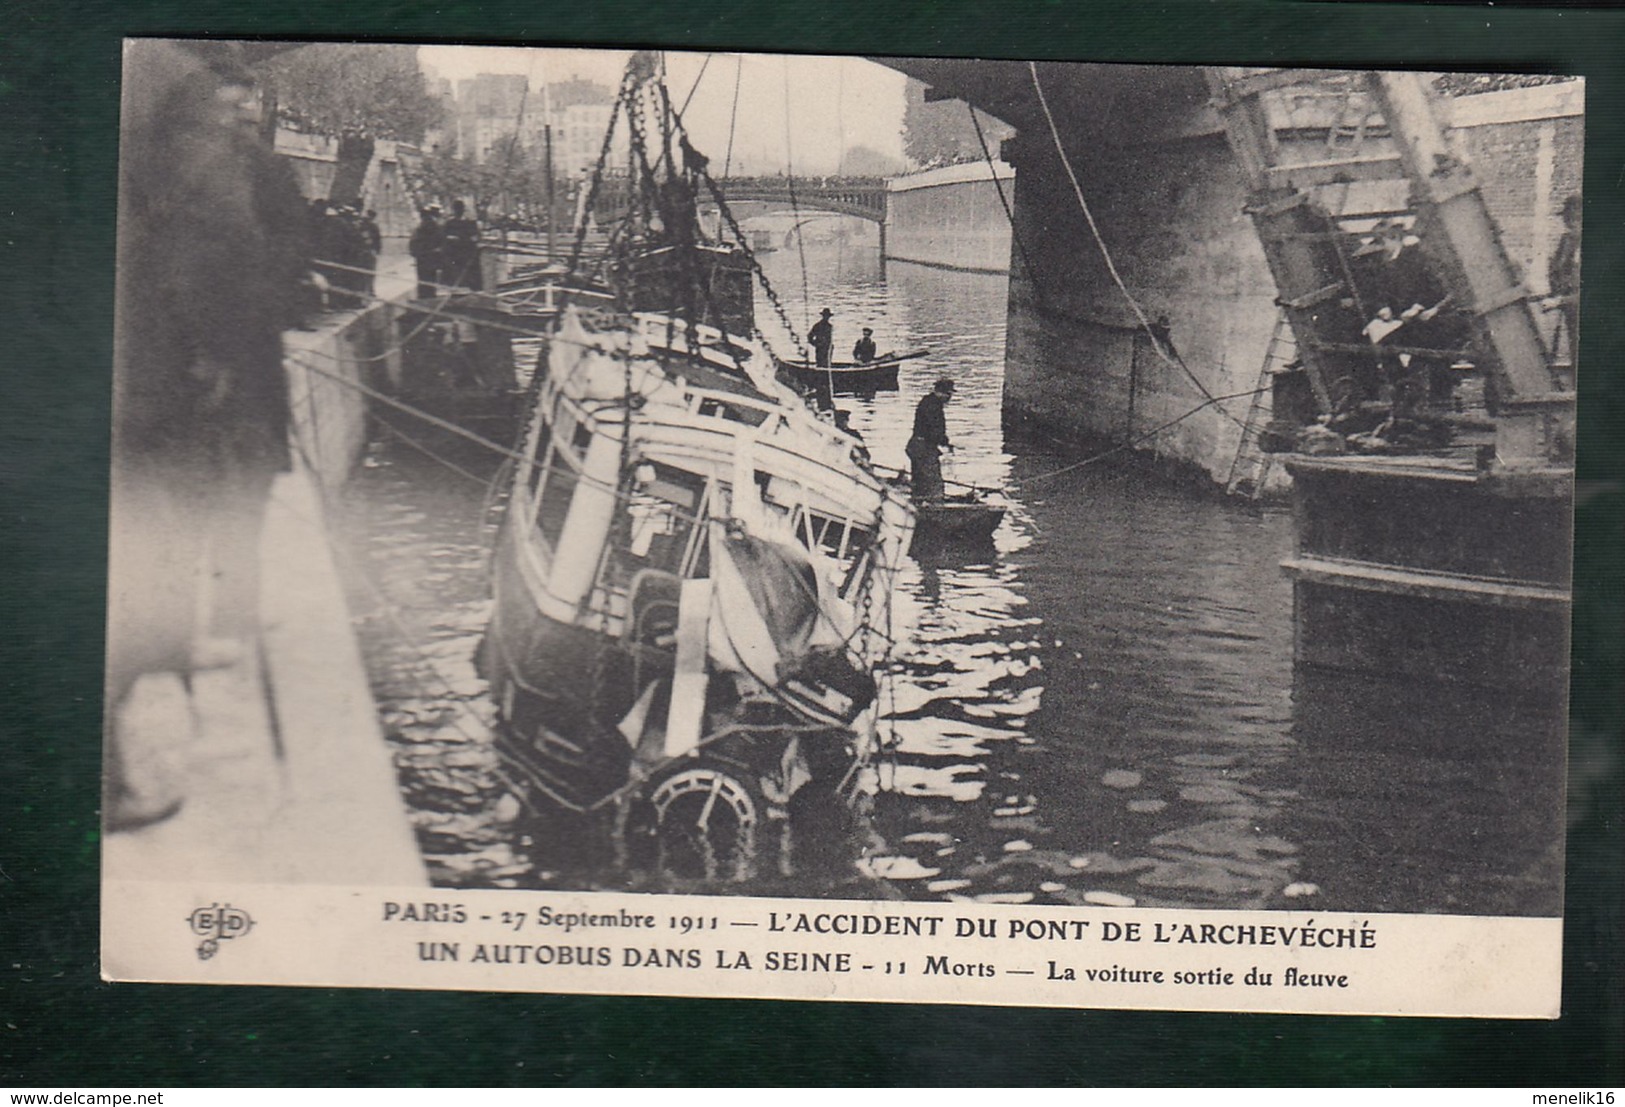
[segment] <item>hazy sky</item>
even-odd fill
[[[734,54],[707,54],[667,51],[667,82],[674,104],[681,107],[705,69],[683,119],[697,148],[711,157],[715,172],[722,173],[738,74],[738,114],[733,143],[732,173],[772,174],[792,164],[798,174],[832,173],[843,150],[861,144],[902,162],[902,125],[905,77],[884,67],[860,58]],[[526,74],[533,87],[578,76],[616,90],[630,51],[447,46],[423,46],[418,56],[429,75],[458,81],[482,73]]]

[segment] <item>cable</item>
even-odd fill
[[[1069,179],[1089,229],[1105,263],[1108,273],[1125,298],[1143,330],[1150,339],[1154,350],[1164,361],[1181,369],[1208,400],[1210,406],[1220,401],[1177,355],[1170,355],[1141,306],[1120,275],[1083,193],[1070,159],[1066,153],[1055,121],[1040,83],[1036,63],[1029,61],[1029,67],[1038,101],[1046,120],[1060,161]],[[1239,425],[1244,424],[1226,409],[1219,408],[1222,415]]]
[[[1007,487],[1019,487],[1037,481],[1046,479],[1093,464],[1123,451],[1134,447],[1165,430],[1222,401],[1257,395],[1266,389],[1252,389],[1209,399],[1187,411],[1183,414],[1140,435],[1103,452],[1051,471],[1007,482]]]
[[[1017,248],[1041,309],[1048,310],[1042,283],[1038,279],[1038,272],[1032,262],[1026,247],[1025,240],[1015,220],[1012,207],[1007,198],[1003,185],[998,176],[997,169],[974,106],[966,103],[978,142],[989,169],[991,178],[1010,226]]]
[[[688,108],[714,55],[709,52],[705,58],[700,70],[683,103],[682,107],[675,112],[679,122]]]
[[[454,434],[512,461],[523,462],[527,460],[524,454],[496,443],[458,425],[389,396],[363,383],[329,371],[300,357],[305,351],[295,351],[288,357],[306,370],[343,385],[397,409],[422,421]],[[623,502],[632,502],[633,496],[616,485],[575,472],[576,481],[609,493]],[[697,524],[708,524],[727,521],[713,516],[704,517],[673,507],[675,516]],[[893,496],[892,488],[876,476],[874,489],[883,500]],[[617,406],[612,401],[608,406]]]
[[[449,470],[483,487],[488,487],[489,481],[470,472],[464,468],[438,454],[388,421],[374,413],[373,419],[394,437]]]
[[[739,95],[741,84],[743,55],[736,55],[736,71],[732,105],[730,114],[729,133],[722,179],[726,181],[729,177],[735,133]]]
[[[786,163],[786,182],[793,215],[799,222],[799,206],[795,191],[794,164],[790,107],[790,96],[789,57],[784,57],[783,62],[783,75]],[[810,325],[810,309],[807,270],[803,237],[798,223],[796,230],[803,300],[804,326]]]

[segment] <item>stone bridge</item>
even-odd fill
[[[734,178],[720,183],[721,190],[728,201],[757,201],[855,216],[883,224],[886,213],[886,183],[884,178],[772,178]]]

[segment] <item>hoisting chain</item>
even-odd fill
[[[748,240],[739,226],[719,187],[707,172],[701,171],[700,175],[729,228],[750,259],[752,270],[766,295],[776,315],[789,334],[799,359],[810,364],[811,360],[807,348],[803,345],[800,333],[792,323],[776,292],[747,244]],[[768,339],[759,326],[754,328],[756,336],[772,349]]]
[[[581,209],[581,216],[571,254],[568,272],[576,273],[584,246],[588,223],[612,145],[618,117],[624,101],[629,101],[630,92],[635,82],[634,70],[630,67],[625,75],[611,114],[592,175],[589,179],[587,195]]]

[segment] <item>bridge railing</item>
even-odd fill
[[[887,190],[885,178],[797,178],[793,181],[782,177],[766,178],[731,178],[720,185],[724,196],[731,201],[757,201],[771,203],[794,204],[798,207],[831,211],[882,221],[885,215]]]

